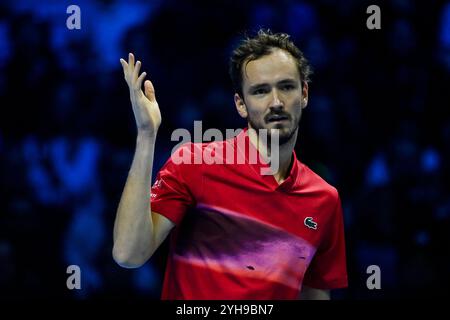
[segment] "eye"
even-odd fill
[[[260,95],[265,94],[267,93],[267,89],[261,88],[254,90],[252,94],[255,95]]]
[[[293,89],[297,88],[293,85],[291,84],[286,84],[284,85],[283,85],[281,89],[285,91],[295,90]]]

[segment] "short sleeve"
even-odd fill
[[[155,181],[151,189],[151,211],[156,212],[164,216],[177,224],[181,222],[188,208],[195,205],[195,195],[198,185],[201,181],[199,166],[192,164],[187,161],[180,163],[179,158],[174,158],[188,152],[187,159],[191,158],[189,154],[191,154],[193,144],[189,143],[179,148],[166,162],[157,174]]]
[[[338,195],[335,209],[332,213],[328,231],[325,237],[321,243],[306,272],[303,282],[304,285],[314,288],[321,289],[330,289],[343,288],[348,286],[348,282],[346,262],[346,256],[344,230],[343,215],[341,201]]]

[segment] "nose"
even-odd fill
[[[277,89],[273,89],[272,91],[270,105],[269,107],[272,109],[279,109],[283,108],[284,104],[280,98],[279,94]]]

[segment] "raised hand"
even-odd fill
[[[133,54],[129,52],[128,63],[123,59],[120,59],[123,69],[125,79],[129,87],[130,94],[130,98],[137,126],[138,133],[144,133],[154,135],[156,135],[158,129],[161,123],[161,114],[155,95],[155,91],[152,83],[149,79],[144,82],[145,95],[142,89],[142,83],[146,76],[146,72],[139,74],[141,64],[140,60],[135,63],[135,58]]]

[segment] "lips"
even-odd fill
[[[271,115],[267,117],[266,121],[269,122],[275,122],[289,120],[289,117],[285,115]]]

